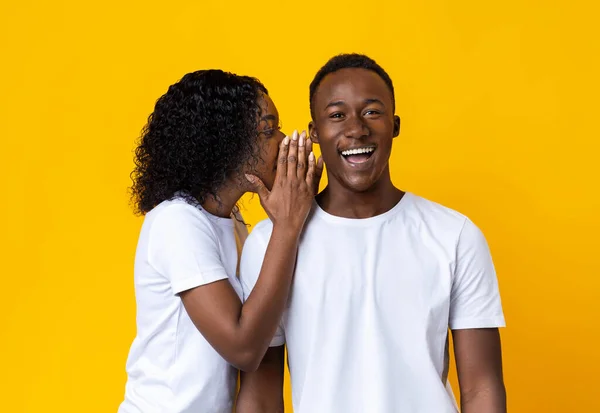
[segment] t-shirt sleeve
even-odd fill
[[[219,253],[219,246],[217,237],[212,230],[207,218],[192,206],[183,204],[176,204],[165,207],[155,218],[150,229],[148,258],[150,265],[169,280],[173,294],[178,294],[184,291],[220,280],[228,278]]]
[[[482,233],[468,218],[464,224],[457,245],[455,270],[452,284],[451,295],[449,325],[450,329],[465,329],[505,327],[505,322],[495,269],[486,239]]]
[[[240,277],[243,293],[243,301],[245,302],[250,295],[258,279],[261,270],[269,239],[270,234],[267,230],[266,225],[258,226],[251,232],[246,241],[243,248],[240,267]],[[284,345],[285,341],[285,337],[283,324],[281,320],[274,337],[271,342],[270,346],[273,347]]]

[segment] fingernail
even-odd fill
[[[294,141],[298,140],[298,134],[297,130],[294,130],[292,137],[292,138]]]
[[[250,182],[253,183],[254,183],[254,176],[247,174],[245,174],[246,179]]]
[[[305,138],[304,134],[301,134],[299,138],[299,142],[298,145],[300,146],[304,146],[304,138]]]
[[[302,133],[300,135],[301,137],[306,138],[307,134],[306,135],[306,131],[302,131]]]
[[[314,162],[315,158],[315,156],[313,152],[311,151],[309,155],[309,160]]]
[[[288,145],[289,143],[289,138],[290,137],[286,136],[283,141],[284,146],[285,145]]]

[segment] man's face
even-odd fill
[[[327,167],[329,181],[335,180],[344,187],[354,192],[364,192],[372,188],[387,170],[393,139],[399,134],[400,118],[394,115],[391,91],[381,77],[372,71],[358,68],[340,69],[328,75],[323,79],[314,96],[314,118],[309,127],[311,139],[320,145],[323,159]]]

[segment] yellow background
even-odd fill
[[[599,161],[600,152],[598,127],[599,65],[598,11],[595,2],[534,0],[482,1],[306,1],[152,2],[111,0],[95,4],[73,1],[3,1],[0,7],[0,181],[2,228],[2,289],[0,303],[0,353],[2,369],[0,407],[1,412],[115,412],[123,396],[127,353],[135,332],[132,272],[133,257],[141,219],[132,215],[127,194],[134,142],[157,98],[186,72],[215,66],[260,78],[267,85],[280,111],[286,132],[308,123],[308,85],[317,69],[333,54],[352,51],[365,52],[380,62],[395,80],[398,113],[404,122],[391,159],[394,182],[401,187],[466,213],[485,231],[495,257],[509,329],[503,331],[505,374],[511,412],[600,412],[598,391],[600,362]],[[264,216],[257,200],[245,200],[246,216],[252,224]]]

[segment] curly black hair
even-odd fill
[[[135,154],[135,168],[131,174],[133,184],[130,189],[136,213],[143,215],[163,201],[173,198],[179,193],[201,204],[210,196],[216,197],[217,192],[228,178],[241,171],[251,160],[258,161],[257,148],[258,126],[260,111],[259,98],[261,93],[269,94],[264,85],[255,78],[237,75],[219,70],[202,70],[186,74],[179,82],[170,86],[167,92],[157,100],[154,110],[142,132]]]
[[[385,70],[371,58],[365,55],[353,53],[351,54],[341,54],[333,57],[318,71],[309,87],[310,110],[312,118],[314,119],[314,109],[313,98],[321,82],[327,75],[338,71],[342,69],[351,68],[360,68],[372,71],[381,77],[388,87],[392,95],[393,110],[395,110],[395,99],[393,82]]]

